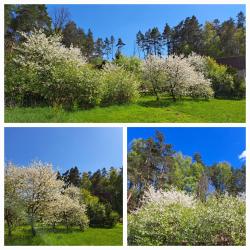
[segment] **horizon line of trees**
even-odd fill
[[[181,54],[188,55],[193,52],[201,55],[210,56],[214,58],[232,56],[245,55],[245,48],[246,26],[244,13],[242,11],[237,14],[236,21],[231,17],[227,20],[221,22],[217,19],[210,21],[206,21],[204,25],[200,24],[198,19],[194,15],[183,20],[177,25],[171,28],[167,22],[162,32],[157,26],[149,29],[144,33],[140,31],[136,34],[135,40],[137,48],[134,48],[133,57],[137,54],[139,58],[143,57],[145,58],[149,55],[155,55],[160,56],[174,54],[180,55]],[[95,40],[93,33],[90,28],[86,31],[80,27],[71,19],[69,10],[64,7],[55,9],[53,13],[49,15],[46,5],[37,5],[24,4],[20,5],[5,5],[5,47],[6,51],[11,51],[18,43],[23,42],[18,32],[24,32],[28,33],[35,29],[44,29],[48,34],[55,33],[61,33],[63,36],[62,43],[67,47],[73,46],[80,48],[82,55],[86,57],[89,61],[95,61],[99,59],[108,60],[119,57],[122,53],[122,48],[126,45],[121,37],[116,39],[113,35],[105,38],[97,37]]]
[[[200,154],[196,153],[193,157],[185,156],[173,149],[173,145],[165,142],[164,134],[156,130],[155,138],[139,139],[134,140],[128,153],[128,211],[132,211],[141,205],[141,202],[144,192],[148,187],[153,186],[156,190],[161,189],[166,191],[174,187],[178,189],[192,194],[204,203],[209,195],[214,194],[219,197],[221,195],[226,193],[235,196],[245,193],[246,179],[246,167],[244,162],[241,167],[235,168],[226,162],[218,162],[209,167],[204,163]]]
[[[162,33],[157,26],[149,29],[144,33],[140,31],[136,34],[136,41],[138,48],[139,58],[142,53],[144,58],[150,55],[155,55],[160,56],[174,54],[180,55],[181,54],[188,55],[193,52],[201,55],[210,56],[214,58],[233,56],[245,55],[246,47],[246,17],[242,11],[237,14],[236,21],[231,17],[229,19],[222,22],[218,19],[211,21],[206,21],[204,25],[200,24],[196,16],[188,17],[181,21],[175,27],[170,27],[168,23],[166,23]]]
[[[83,56],[85,56],[89,61],[99,58],[108,60],[120,55],[122,53],[122,49],[125,45],[121,38],[116,38],[112,35],[104,39],[99,37],[95,39],[93,33],[90,28],[86,31],[81,27],[78,26],[70,17],[70,13],[68,9],[63,7],[54,10],[53,14],[49,15],[46,5],[25,4],[17,5],[6,4],[4,9],[5,13],[5,47],[6,51],[11,51],[18,43],[22,42],[19,32],[29,33],[35,29],[37,30],[42,29],[48,34],[57,33],[61,33],[63,37],[62,42],[68,49],[70,46],[77,47],[81,50]]]
[[[110,167],[109,169],[105,168],[99,169],[93,172],[90,171],[86,172],[87,171],[80,172],[77,166],[76,166],[69,169],[62,173],[59,171],[57,171],[57,179],[62,180],[67,188],[72,185],[81,189],[84,190],[83,192],[93,196],[97,197],[101,203],[108,204],[108,202],[111,206],[112,210],[116,211],[122,219],[123,210],[122,207],[122,176],[123,168],[118,168]]]

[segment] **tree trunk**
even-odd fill
[[[157,92],[155,87],[154,86],[153,84],[153,90],[156,97],[156,100],[159,101],[159,99],[158,92]]]
[[[10,223],[7,223],[8,227],[8,238],[11,238],[12,236],[12,228]]]
[[[34,225],[34,220],[32,216],[31,221],[31,230],[32,236],[35,236],[36,235],[36,231]]]

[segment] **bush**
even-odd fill
[[[139,83],[135,76],[132,73],[128,72],[121,67],[108,63],[110,64],[105,65],[104,69],[103,69],[101,78],[102,86],[102,94],[101,101],[102,105],[119,104],[129,103],[135,101],[139,97],[138,86],[139,88]]]
[[[45,96],[49,99],[51,104],[54,106],[62,105],[66,109],[70,109],[75,106],[83,108],[89,108],[95,106],[98,102],[99,95],[100,89],[100,85],[98,80],[98,76],[95,71],[87,66],[82,66],[80,67],[70,62],[69,63],[59,64],[52,68],[51,75],[52,80],[46,84],[46,88],[47,87]]]
[[[228,73],[227,70],[227,66],[218,64],[215,60],[209,57],[207,59],[207,77],[212,80],[212,85],[215,95],[215,97],[219,97],[223,98],[227,97],[232,97],[233,95],[233,89],[234,81],[233,76]]]
[[[40,92],[40,89],[38,72],[34,69],[30,67],[23,68],[18,66],[13,62],[8,62],[5,66],[5,102],[6,106],[27,106],[40,104],[46,102]]]
[[[140,78],[142,67],[142,62],[139,58],[135,57],[127,57],[122,55],[117,59],[115,60],[115,64],[121,67],[127,71],[132,73],[138,77],[139,78]]]
[[[129,245],[216,245],[245,245],[246,238],[245,223],[245,202],[239,198],[230,196],[216,197],[212,196],[204,203],[199,202],[191,203],[186,203],[190,198],[179,195],[179,198],[174,199],[172,195],[170,194],[164,196],[160,195],[161,199],[157,201],[156,200],[144,202],[142,207],[128,216],[128,239]]]
[[[92,204],[87,205],[87,213],[89,217],[90,221],[90,226],[93,227],[104,227],[105,217],[105,206],[99,202],[98,203]]]
[[[117,212],[113,211],[112,210],[112,206],[108,203],[107,205],[106,203],[105,210],[105,227],[111,228],[115,226],[118,223],[119,219],[119,214]]]
[[[98,102],[99,88],[99,83],[96,72],[87,67],[85,58],[82,55],[80,49],[71,47],[67,48],[61,44],[61,36],[57,34],[47,36],[41,31],[35,31],[29,35],[23,34],[25,41],[16,50],[15,56],[7,63],[5,68],[6,100],[6,104],[25,105],[34,105],[38,104],[42,101],[46,104],[57,106],[62,106],[63,108],[70,109],[74,107],[74,105],[86,108],[94,106]]]

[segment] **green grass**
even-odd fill
[[[55,122],[70,122],[74,123],[83,122],[91,122],[110,123],[115,122],[120,123],[124,122],[125,123],[172,122],[198,122],[196,123],[204,122],[219,123],[223,122],[228,123],[228,122],[237,123],[245,122],[246,104],[246,100],[225,100],[213,99],[208,101],[200,100],[194,100],[187,98],[182,101],[179,101],[175,103],[169,98],[162,98],[158,103],[153,96],[147,96],[145,97],[141,97],[137,103],[126,105],[118,105],[106,107],[98,107],[88,110],[80,110],[68,112],[59,109],[55,109],[47,107],[23,108],[5,108],[5,122]]]
[[[34,237],[31,236],[31,232],[29,226],[20,226],[13,231],[13,235],[10,240],[5,234],[5,245],[13,245],[17,246],[32,245],[41,245],[54,246],[58,245],[65,246],[122,246],[122,224],[118,224],[113,228],[109,229],[99,228],[90,228],[83,232],[82,232],[76,228],[72,231],[67,231],[62,227],[57,228],[55,232],[53,232],[49,229],[37,228],[37,235]]]

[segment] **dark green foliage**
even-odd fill
[[[215,60],[210,57],[206,58],[207,71],[206,76],[210,79],[212,83],[212,87],[214,91],[214,94],[216,98],[230,98],[241,99],[245,97],[245,80],[241,77],[238,76],[237,70],[227,67],[228,66],[218,64]]]
[[[112,167],[108,170],[104,168],[93,173],[87,172],[80,173],[77,167],[75,167],[70,169],[61,175],[58,171],[57,176],[65,182],[65,187],[72,185],[82,188],[81,189],[82,202],[86,205],[87,210],[87,214],[90,221],[89,223],[91,227],[105,227],[110,228],[115,226],[122,217],[123,209],[123,188],[122,169],[116,169]]]
[[[47,32],[51,32],[51,19],[48,14],[46,5],[42,4],[37,5],[33,4],[21,4],[17,5],[5,5],[5,47],[7,52],[13,49],[13,45],[21,41],[19,32],[25,32],[27,33],[36,29],[42,29]]]
[[[131,211],[140,205],[143,193],[146,188],[153,185],[156,189],[168,190],[172,186],[173,186],[180,190],[184,190],[193,194],[204,203],[209,191],[210,190],[214,189],[218,195],[223,194],[226,192],[232,195],[237,195],[245,192],[245,165],[240,168],[236,169],[227,163],[224,162],[218,163],[210,167],[205,165],[203,162],[200,154],[196,153],[193,158],[184,156],[180,153],[175,152],[172,145],[165,143],[164,135],[157,131],[154,138],[144,139],[138,139],[133,141],[131,148],[128,154],[128,210]]]
[[[78,168],[76,166],[74,167],[62,174],[62,178],[64,182],[67,187],[71,185],[73,185],[77,187],[80,187],[81,181],[80,173]]]
[[[223,57],[243,55],[245,54],[245,38],[246,34],[245,25],[245,16],[243,12],[237,14],[237,23],[231,18],[221,23],[217,18],[213,22],[207,21],[203,27],[195,16],[188,17],[172,28],[166,23],[166,24],[162,33],[155,27],[146,31],[144,34],[140,31],[136,34],[136,42],[139,49],[138,53],[140,57],[142,51],[144,58],[152,54],[161,56],[166,50],[166,54],[182,54],[187,55],[193,52],[204,55],[215,57]]]

